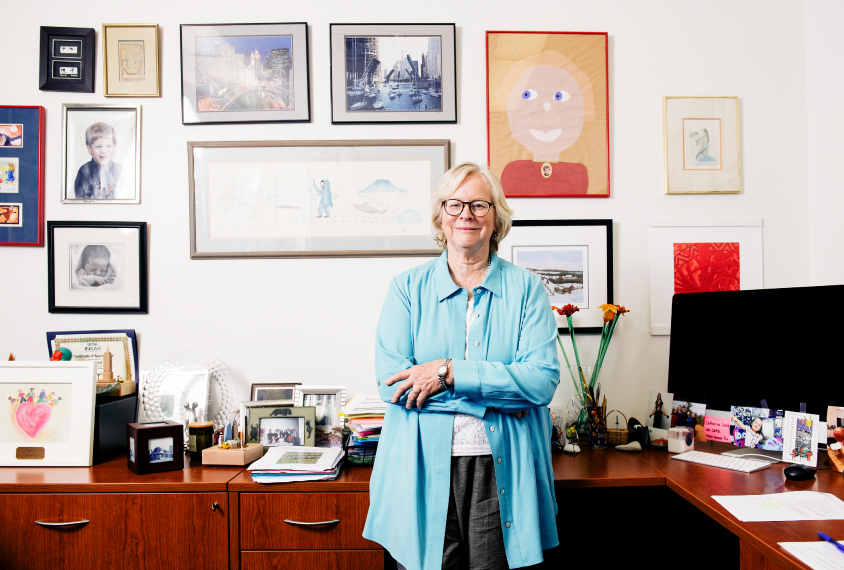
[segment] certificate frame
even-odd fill
[[[113,362],[115,366],[115,374],[119,370],[125,370],[123,381],[138,381],[138,350],[135,329],[123,329],[121,330],[64,331],[46,333],[49,354],[60,348],[68,348],[73,355],[70,361],[85,361],[90,359],[76,357],[99,351],[93,350],[85,350],[93,344],[108,343],[109,350],[113,355]],[[119,348],[121,352],[115,352],[114,348]],[[101,359],[99,359],[98,369],[101,364]],[[120,362],[120,369],[116,366]]]

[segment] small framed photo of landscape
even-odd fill
[[[95,30],[91,28],[74,28],[41,26],[40,31],[40,55],[39,90],[51,91],[94,93],[94,84]]]
[[[457,123],[456,85],[455,24],[330,24],[332,124],[354,123]]]
[[[49,221],[48,226],[48,307],[49,313],[135,313],[146,314],[148,310],[147,279],[147,233],[146,222],[99,222]]]
[[[272,24],[241,24],[181,25],[182,119],[183,124],[297,122],[310,122],[308,36],[306,23],[276,23]]]
[[[107,97],[160,97],[159,41],[157,24],[103,24],[102,40],[103,44],[104,94]]]
[[[62,203],[135,204],[140,203],[140,147],[141,105],[64,104],[62,111],[63,136],[62,173]]]
[[[498,254],[502,258],[538,276],[541,280],[551,306],[561,307],[570,303],[580,309],[571,317],[575,333],[602,333],[603,314],[599,306],[606,303],[613,303],[612,240],[612,220],[606,219],[589,220],[514,220],[512,230],[500,244]],[[567,318],[554,313],[561,334],[568,334]]]
[[[666,194],[704,194],[739,193],[741,189],[740,174],[740,153],[738,96],[715,97],[711,96],[697,97],[665,96],[663,102],[665,171],[665,184]]]

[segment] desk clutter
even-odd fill
[[[350,463],[356,465],[373,466],[386,412],[386,403],[377,395],[358,394],[348,403],[343,412],[348,420],[348,426],[350,431],[347,436],[345,449]]]
[[[268,450],[264,457],[253,463],[248,469],[251,473],[253,481],[257,483],[277,483],[310,481],[333,480],[337,478],[345,454],[341,448],[326,448],[306,447],[288,448],[275,447]]]

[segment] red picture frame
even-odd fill
[[[42,247],[44,243],[44,162],[45,108],[40,106],[16,106],[0,105],[0,176],[3,180],[0,189],[0,246],[29,246]],[[5,212],[15,212],[15,218],[4,216]],[[10,170],[13,176],[9,183]],[[7,130],[3,127],[16,126]]]

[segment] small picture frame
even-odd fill
[[[293,406],[295,403],[295,396],[296,388],[300,383],[253,383],[251,386],[251,400],[255,402],[265,402],[283,406]]]
[[[168,420],[143,423],[131,423],[127,425],[127,465],[135,474],[140,475],[180,470],[184,469],[184,426],[177,422]]]
[[[346,386],[301,386],[296,388],[295,398],[297,406],[313,406],[315,410],[316,440],[316,447],[342,447],[342,430],[345,424],[339,414],[346,405]]]
[[[104,96],[109,97],[160,97],[159,41],[157,24],[103,24],[102,38],[103,42]]]
[[[269,447],[284,446],[315,446],[315,407],[290,407],[276,406],[274,407],[253,407],[248,409],[248,417],[244,425],[245,432],[244,437],[248,443],[261,443],[266,451]]]
[[[50,313],[135,313],[144,314],[148,313],[147,256],[147,233],[146,222],[98,222],[52,221],[48,224],[48,309]]]
[[[90,93],[94,93],[95,51],[95,30],[91,28],[74,28],[41,26],[40,31],[40,52],[39,89],[45,91],[56,91]]]
[[[62,203],[135,204],[140,203],[141,141],[140,135],[141,121],[141,105],[63,104],[62,109],[63,141],[62,170]]]

